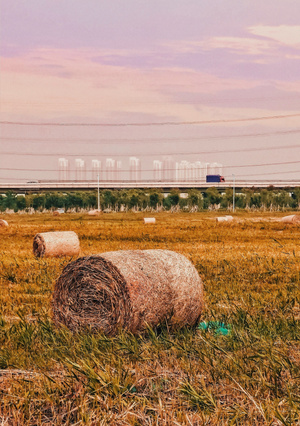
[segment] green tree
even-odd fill
[[[4,210],[7,209],[15,209],[16,205],[16,195],[14,192],[10,191],[6,192],[3,202]]]
[[[157,192],[153,192],[155,193],[150,194],[149,199],[150,205],[152,208],[156,208],[160,201],[160,198],[158,193]]]
[[[35,209],[33,210],[38,210],[44,207],[45,205],[45,195],[41,194],[39,195],[35,195],[33,196],[31,202],[32,200],[32,207]]]
[[[25,210],[26,206],[26,200],[24,196],[17,196],[16,198],[16,202],[15,211],[24,210]]]
[[[230,188],[226,188],[225,192],[226,193],[222,195],[221,200],[221,207],[227,209],[232,206],[233,202],[233,190]]]
[[[209,206],[216,206],[220,204],[221,200],[221,196],[217,188],[213,187],[209,187],[205,192],[205,198],[207,199],[208,205]]]
[[[190,189],[188,192],[188,199],[187,197],[188,205],[192,207],[198,206],[196,207],[202,208],[203,206],[203,199],[202,195],[200,191],[196,189]]]
[[[109,208],[114,208],[117,201],[117,197],[115,193],[114,195],[114,192],[110,190],[106,190],[101,194],[102,196],[102,206],[103,204],[105,208],[111,207]]]
[[[167,198],[169,198],[171,205],[171,206],[175,206],[179,204],[180,197],[180,193],[179,189],[172,189],[170,192],[170,193]]]

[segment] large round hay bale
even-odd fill
[[[300,215],[289,215],[287,216],[286,216],[282,218],[281,217],[281,222],[292,224],[295,223],[300,223]]]
[[[62,324],[74,331],[87,328],[95,331],[100,330],[109,335],[113,335],[122,328],[136,334],[144,331],[148,325],[155,328],[161,324],[167,324],[171,331],[182,327],[197,325],[203,309],[204,299],[202,282],[195,268],[187,258],[180,254],[166,250],[132,250],[126,251],[109,252],[80,258],[66,266],[55,285],[52,304],[54,322],[58,325]]]
[[[144,218],[144,223],[147,224],[152,224],[156,223],[156,218]]]
[[[1,227],[5,228],[9,226],[7,221],[2,219],[0,219],[0,227]]]
[[[33,252],[36,257],[49,257],[72,256],[77,256],[80,251],[80,245],[78,237],[76,233],[72,231],[62,231],[60,232],[53,232],[39,233],[35,235],[33,242]]]

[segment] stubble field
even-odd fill
[[[300,329],[299,248],[300,226],[287,225],[274,220],[277,215],[240,213],[232,224],[217,224],[213,218],[215,213],[156,214],[157,224],[144,226],[141,213],[102,214],[99,218],[76,214],[67,214],[56,217],[49,215],[19,215],[3,216],[10,224],[9,228],[0,231],[0,425],[265,425],[300,425]],[[112,338],[99,334],[73,334],[64,328],[58,329],[52,324],[50,304],[53,285],[70,258],[51,259],[35,259],[32,253],[32,241],[36,233],[56,230],[72,230],[78,233],[83,256],[107,251],[133,249],[169,249],[184,254],[195,266],[204,281],[206,308],[201,321],[221,321],[230,327],[230,335],[224,335],[209,331],[184,329],[174,335],[163,329],[159,334],[151,329],[147,336],[133,336],[125,333]]]

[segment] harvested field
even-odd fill
[[[254,425],[293,425],[299,423],[300,401],[300,310],[299,225],[280,222],[284,214],[258,212],[234,215],[234,220],[225,226],[219,226],[216,222],[217,213],[157,214],[157,226],[149,228],[144,226],[142,214],[120,213],[92,217],[88,215],[70,214],[60,215],[59,220],[52,215],[2,216],[10,225],[1,235],[0,268],[0,424],[15,425],[84,425],[174,425],[220,425],[231,424]],[[231,333],[227,336],[209,331],[185,329],[174,332],[164,328],[158,332],[149,328],[148,335],[136,336],[125,332],[111,338],[99,333],[72,333],[68,329],[55,327],[51,319],[51,298],[55,282],[71,259],[65,258],[35,258],[32,252],[32,238],[38,233],[68,230],[76,232],[80,239],[82,255],[90,255],[119,250],[154,249],[172,250],[184,255],[192,262],[203,280],[207,306],[200,321],[219,321],[231,326]]]

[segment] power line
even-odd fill
[[[144,157],[159,156],[171,155],[172,154],[156,153],[142,153],[140,154],[135,152],[132,154],[113,154],[81,153],[77,154],[63,153],[24,153],[7,151],[5,152],[1,152],[1,155],[25,156],[34,157],[55,157],[59,158],[60,156],[73,157],[91,157],[95,156],[102,157],[107,157],[108,155],[119,158],[122,157],[127,157],[139,155]],[[295,145],[277,146],[269,147],[253,148],[237,149],[215,150],[211,151],[207,151],[187,152],[188,151],[174,153],[173,156],[178,155],[203,155],[225,153],[233,153],[250,152],[267,151],[287,149],[295,149],[300,148],[300,144]]]
[[[181,125],[191,125],[214,124],[227,123],[248,122],[255,121],[274,120],[286,118],[290,118],[299,117],[300,113],[296,114],[279,115],[267,116],[253,117],[234,119],[220,119],[212,120],[190,121],[184,121],[176,122],[172,121],[164,122],[158,122],[124,123],[87,123],[83,122],[77,123],[55,122],[48,123],[30,122],[8,121],[0,121],[0,124],[7,125],[32,126],[48,126],[52,127],[56,126],[73,127],[128,127],[133,126],[137,127],[148,126],[167,126],[172,125],[176,126]]]
[[[188,100],[178,99],[173,98],[173,102],[177,104],[192,104],[209,103],[213,104],[225,102],[239,101],[244,102],[253,101],[282,100],[299,100],[299,96],[297,94],[293,96],[271,96],[249,97],[246,98],[244,97],[235,98],[235,97],[213,99],[205,98],[196,99],[196,98]],[[32,102],[30,101],[21,101],[4,101],[1,103],[5,106],[47,106],[57,105],[57,101],[55,99],[53,102],[45,101]],[[71,105],[82,106],[93,106],[95,107],[104,105],[103,102],[81,102],[76,101],[64,102],[60,101],[59,104],[61,106],[67,106]],[[152,104],[150,105],[157,104],[161,105],[166,103],[166,101],[138,101],[134,98],[127,98],[126,104],[145,105]]]
[[[273,172],[259,173],[260,176],[274,175],[289,174],[296,173],[300,173],[300,170],[294,170],[290,171],[281,171]],[[250,177],[251,176],[257,176],[257,173],[253,174],[253,173],[251,174],[236,174],[236,178],[238,176]],[[299,187],[300,185],[300,179],[299,181]]]
[[[241,168],[260,167],[277,166],[281,165],[296,164],[300,164],[300,161],[287,161],[287,162],[265,163],[258,164],[242,165],[232,165],[222,166],[223,169],[234,168]],[[41,172],[58,172],[58,169],[37,169],[15,168],[7,168],[3,167],[0,169],[8,171],[20,171]],[[122,169],[118,171],[119,173],[130,172],[130,169]],[[164,171],[174,171],[177,169],[175,168],[165,168]],[[146,172],[151,172],[154,170],[152,169],[144,169],[141,171]],[[77,171],[75,170],[77,169],[71,169],[68,171],[73,172]],[[92,173],[92,170],[87,171]]]
[[[25,142],[23,141],[34,143],[38,142],[67,143],[89,143],[99,145],[123,144],[123,143],[127,142],[131,144],[134,143],[148,142],[155,143],[167,143],[176,141],[177,142],[197,141],[202,140],[220,140],[247,138],[266,137],[279,135],[298,134],[300,133],[300,129],[294,129],[292,130],[288,130],[269,132],[260,132],[244,134],[228,135],[206,136],[193,137],[153,138],[126,138],[104,139],[77,139],[68,140],[61,138],[30,138],[6,137],[2,137],[1,140],[6,141]]]

